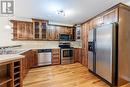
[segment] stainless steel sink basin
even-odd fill
[[[0,55],[11,54],[18,54],[24,51],[25,50],[18,49],[20,50],[15,50],[3,51],[0,52]]]

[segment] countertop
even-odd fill
[[[25,57],[22,55],[22,54],[30,50],[37,50],[38,48],[34,48],[30,49],[26,48],[28,49],[17,49],[13,51],[14,52],[10,54],[6,54],[0,55],[0,63],[1,63],[14,60]],[[40,49],[61,49],[58,47],[54,48],[39,48]]]
[[[5,55],[0,55],[0,63],[11,61],[16,60],[21,58],[25,58],[24,57],[23,55],[13,54],[9,54]]]

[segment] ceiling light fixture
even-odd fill
[[[65,11],[63,10],[58,10],[57,13],[57,15],[64,16],[65,16]]]

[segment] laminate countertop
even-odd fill
[[[0,63],[8,62],[11,61],[23,58],[26,56],[15,54],[8,54],[6,55],[0,55]]]

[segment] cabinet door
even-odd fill
[[[46,22],[41,22],[41,39],[46,39],[46,31],[47,27]]]
[[[59,29],[60,27],[60,33],[62,34],[63,33],[67,33],[65,31],[65,27],[60,26]]]
[[[55,40],[59,40],[60,28],[59,26],[55,26]]]
[[[33,22],[34,26],[35,39],[39,39],[40,35],[39,33],[40,31],[40,27],[39,29],[40,23],[38,22]]]
[[[82,49],[82,55],[81,53],[82,57],[82,64],[87,67],[88,63],[87,54],[87,50],[86,49]]]
[[[18,29],[17,26],[17,22],[13,22],[13,39],[17,39],[18,37],[18,32],[17,34]]]
[[[79,63],[82,63],[82,49],[79,48],[78,51],[79,54],[78,59]]]
[[[74,62],[81,62],[81,53],[79,52],[81,52],[80,49],[81,48],[75,48],[73,54],[74,52]],[[79,59],[80,59],[80,60],[79,61]]]
[[[33,39],[33,24],[31,23],[25,23],[26,28],[25,33],[25,37],[26,35],[25,39]]]
[[[103,16],[103,22],[104,24],[108,24],[113,23],[118,21],[118,9],[115,9],[107,13]]]
[[[69,29],[67,27],[63,27],[62,26],[63,30],[62,32],[66,34],[69,34]]]
[[[93,29],[94,27],[94,19],[93,19],[89,21],[89,29]]]
[[[103,16],[100,16],[94,19],[93,20],[93,28],[97,28],[95,27],[100,26],[103,24]]]
[[[22,32],[23,34],[22,29],[22,23],[21,22],[17,22],[17,39],[23,38],[22,37]]]
[[[33,23],[34,35],[34,39],[46,40],[46,33],[47,25],[47,21],[43,20],[36,19],[32,19]]]
[[[52,52],[52,65],[55,65],[60,64],[60,49],[53,49]]]
[[[86,46],[87,40],[86,42],[87,38],[87,32],[86,25],[85,23],[82,27],[81,31],[82,37],[82,48],[86,48]]]
[[[81,28],[82,34],[82,57],[81,55],[82,59],[82,64],[85,66],[87,66],[87,58],[88,44],[88,33],[89,27],[89,23],[86,23],[82,25],[82,30]]]
[[[48,26],[47,33],[47,40],[55,40],[56,38],[56,31],[55,26]]]

